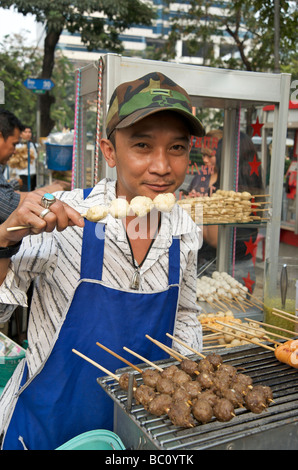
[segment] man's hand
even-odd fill
[[[78,212],[62,201],[56,200],[50,207],[50,212],[43,218],[39,217],[44,208],[41,204],[41,193],[34,191],[29,193],[28,193],[16,210],[12,213],[4,223],[0,225],[0,246],[4,247],[15,244],[29,234],[38,234],[45,231],[48,232],[52,232],[55,228],[59,231],[63,231],[66,227],[76,225],[80,227],[84,227],[84,220]],[[7,227],[22,226],[24,225],[32,227],[12,232],[7,231]]]

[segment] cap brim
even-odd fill
[[[201,137],[205,135],[205,130],[199,119],[194,116],[186,111],[181,110],[180,108],[170,107],[161,107],[157,108],[147,108],[135,111],[117,124],[116,129],[122,129],[130,126],[140,121],[146,117],[155,113],[163,111],[169,111],[178,113],[183,116],[187,123],[188,124],[191,135]]]

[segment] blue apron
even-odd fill
[[[72,352],[73,347],[112,372],[119,368],[126,367],[124,363],[97,346],[96,340],[133,363],[137,363],[141,361],[123,350],[123,345],[152,361],[168,357],[162,350],[144,337],[146,333],[165,344],[171,345],[166,333],[173,334],[179,293],[180,251],[180,241],[175,237],[169,249],[169,287],[162,291],[147,293],[113,288],[102,282],[102,273],[104,250],[104,225],[102,225],[102,237],[98,237],[98,228],[95,223],[86,221],[83,234],[81,266],[81,278],[76,289],[68,311],[48,358],[31,379],[27,381],[27,366],[25,366],[15,408],[3,442],[3,449],[12,450],[53,450],[77,435],[90,430],[99,429],[113,430],[113,401],[97,382],[97,378],[105,374]]]

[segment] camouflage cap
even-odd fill
[[[188,125],[191,134],[197,136],[202,136],[206,134],[201,123],[192,113],[192,107],[190,98],[186,91],[165,75],[159,72],[152,72],[136,80],[120,84],[115,90],[111,98],[106,124],[106,132],[108,139],[114,130],[128,127],[148,116],[154,113],[167,110],[173,111],[179,113],[184,117]]]

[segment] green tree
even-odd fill
[[[37,95],[26,88],[23,84],[24,80],[29,77],[37,77],[40,73],[42,65],[42,51],[38,50],[26,45],[26,36],[17,34],[12,36],[6,36],[0,45],[0,61],[1,65],[0,74],[0,80],[4,83],[5,93],[5,108],[10,110],[15,113],[24,124],[32,126],[34,134],[36,135],[36,125]],[[55,102],[52,108],[52,112],[53,120],[57,122],[56,129],[60,130],[64,127],[73,127],[74,115],[74,74],[73,65],[59,51],[56,55],[55,65],[53,72],[53,79],[55,86],[52,92],[55,98]]]
[[[40,78],[52,78],[55,59],[55,50],[63,29],[73,33],[80,32],[82,41],[89,51],[102,48],[109,51],[121,53],[123,49],[118,35],[133,24],[144,25],[150,25],[155,14],[152,8],[140,0],[65,0],[61,1],[45,0],[0,0],[0,7],[5,8],[13,7],[20,13],[24,15],[31,14],[35,16],[36,20],[44,25],[45,29],[44,52]],[[56,123],[50,113],[50,109],[55,100],[54,94],[50,91],[40,96],[41,116],[41,136],[47,136]],[[97,13],[96,17],[91,15]]]
[[[200,48],[203,53],[203,63],[207,65],[235,69],[244,69],[250,71],[274,71],[274,0],[232,0],[228,2],[221,0],[215,2],[211,0],[185,0],[179,10],[177,15],[173,16],[171,23],[171,28],[163,53],[163,58],[168,59],[175,57],[175,44],[178,39],[184,40],[190,56],[194,56]],[[286,0],[280,0],[279,19],[280,31],[279,57],[281,66],[289,64],[297,48],[297,3]],[[221,47],[232,43],[225,38],[233,39],[231,50],[237,51],[239,54],[232,54],[228,57],[214,57],[213,47],[207,47],[212,44],[212,36],[220,38]],[[171,1],[165,0],[168,10],[171,5]],[[219,7],[216,13],[214,6]]]

